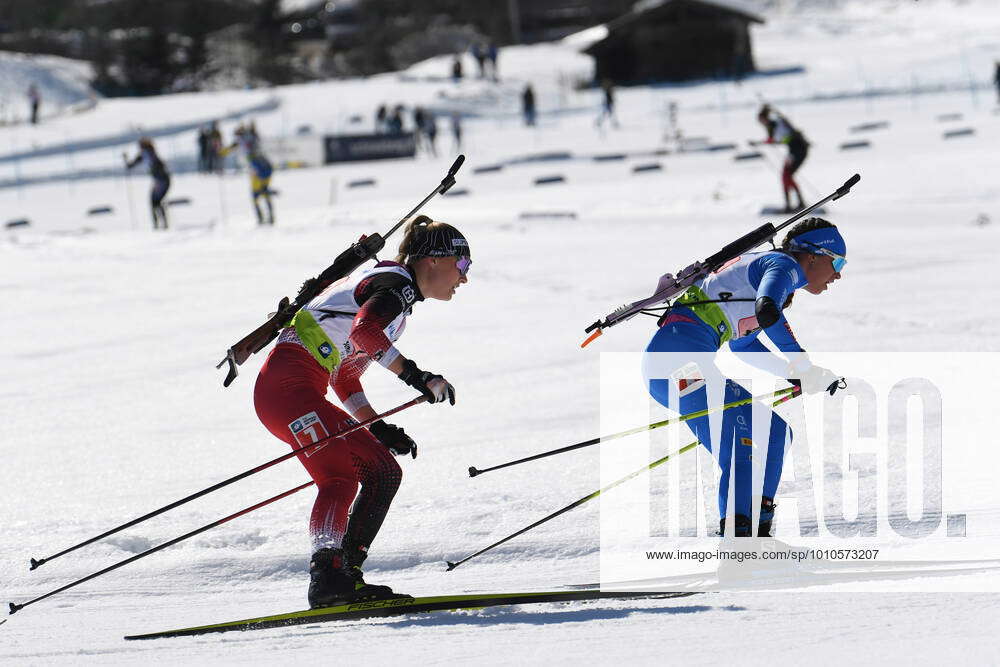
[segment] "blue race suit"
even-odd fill
[[[646,352],[714,353],[727,341],[734,352],[770,352],[758,338],[763,331],[779,350],[786,353],[803,353],[782,313],[777,321],[762,330],[757,322],[753,306],[757,298],[767,296],[780,306],[786,304],[793,292],[806,284],[805,273],[796,260],[785,253],[773,251],[743,255],[688,289],[661,320],[661,325],[646,348]],[[720,516],[727,516],[728,493],[733,463],[735,467],[735,513],[752,517],[752,475],[751,404],[723,411],[718,455],[722,472],[719,490]],[[685,414],[708,409],[706,384],[697,378],[673,381],[648,373],[650,395],[662,405],[668,406],[669,391],[677,391],[680,413]],[[784,420],[771,413],[762,495],[773,500],[781,475],[785,443],[791,434]],[[715,445],[709,427],[709,417],[705,416],[685,422],[709,452]],[[786,364],[774,355],[758,355],[743,357],[754,364],[781,375]],[[726,380],[724,402],[728,403],[751,397],[746,389],[732,380]],[[714,368],[702,369],[703,377],[714,372],[721,378],[721,373]]]

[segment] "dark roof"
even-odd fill
[[[648,12],[654,11],[676,2],[686,2],[690,4],[701,5],[739,16],[747,21],[761,24],[765,23],[764,19],[757,15],[750,12],[745,6],[733,0],[642,0],[636,3],[631,12],[612,21],[607,24],[609,34],[620,28],[639,20]]]

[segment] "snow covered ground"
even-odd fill
[[[758,94],[777,103],[814,144],[801,178],[809,198],[823,196],[857,171],[863,181],[826,216],[843,228],[851,253],[845,276],[822,298],[801,297],[790,315],[798,336],[813,352],[1000,352],[1000,312],[993,277],[1000,238],[999,118],[988,82],[1000,48],[993,2],[846,3],[837,11],[812,9],[776,14],[753,33],[760,69],[803,68],[802,73],[682,87],[638,87],[618,91],[619,129],[595,129],[599,92],[575,92],[567,82],[587,74],[588,63],[566,44],[504,49],[499,62],[503,83],[446,82],[447,58],[425,62],[398,76],[250,91],[102,101],[95,110],[32,126],[0,127],[0,180],[116,165],[124,145],[9,161],[4,155],[221,115],[280,97],[278,110],[254,117],[262,135],[367,129],[378,103],[416,103],[468,113],[460,184],[469,194],[436,199],[426,212],[464,229],[474,249],[473,272],[452,303],[420,303],[399,346],[423,367],[445,374],[459,390],[456,407],[419,406],[396,418],[421,445],[420,459],[403,461],[404,482],[369,559],[369,579],[417,595],[500,590],[544,590],[599,580],[599,504],[592,502],[447,574],[443,566],[599,488],[599,453],[592,449],[471,479],[465,471],[592,437],[600,431],[600,352],[642,350],[653,330],[643,321],[624,323],[582,351],[583,327],[627,300],[647,295],[660,274],[706,256],[759,224],[758,208],[779,203],[778,150],[764,160],[734,162],[734,150],[678,153],[664,136],[667,104],[676,101],[683,134],[741,146],[762,133],[755,119]],[[454,156],[443,120],[437,157],[276,172],[278,225],[255,228],[244,174],[175,176],[170,197],[190,197],[192,204],[172,209],[172,231],[153,234],[146,209],[148,178],[142,175],[0,188],[0,222],[27,217],[32,224],[0,231],[0,390],[4,501],[0,505],[0,588],[6,600],[22,602],[306,480],[298,463],[284,464],[28,573],[27,563],[286,451],[257,423],[250,399],[260,355],[246,364],[234,386],[224,390],[214,365],[229,346],[362,233],[383,232],[439,181]],[[739,655],[745,663],[995,662],[996,593],[1000,573],[991,565],[947,579],[946,593],[913,593],[914,581],[872,583],[873,593],[842,593],[834,582],[809,592],[712,593],[666,602],[601,602],[479,611],[131,644],[122,635],[292,610],[304,606],[309,545],[305,528],[313,493],[309,490],[23,610],[0,627],[0,658],[35,664],[359,660],[381,663],[638,661],[712,665]],[[970,495],[946,496],[949,511],[970,511],[970,534],[988,546],[978,558],[995,558],[1000,548],[1000,493],[985,483]],[[989,480],[975,454],[990,434],[970,426],[963,441],[945,443],[947,461]],[[412,397],[402,384],[375,367],[365,377],[374,406],[387,409]],[[539,127],[524,129],[517,116],[517,93],[530,80],[539,92]],[[168,161],[192,156],[195,134],[187,130],[157,141]],[[571,153],[567,160],[510,163],[546,151]],[[885,129],[852,134],[850,126],[886,120]],[[534,178],[558,174],[566,183],[534,187]],[[869,149],[839,150],[841,142],[870,139]],[[577,217],[521,218],[538,212],[572,212]],[[945,140],[943,132],[969,127],[976,134]],[[346,188],[348,181],[375,178],[375,187]],[[93,206],[112,206],[111,215],[86,216]],[[475,167],[501,163],[499,172],[474,174]],[[633,167],[654,162],[663,170],[633,173]],[[609,153],[628,153],[624,160],[594,161]]]

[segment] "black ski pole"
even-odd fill
[[[748,404],[758,400],[776,398],[796,391],[796,387],[790,387],[768,394],[755,397],[749,397],[718,406],[682,415],[678,417],[660,421],[605,436],[600,436],[578,443],[558,448],[523,458],[479,470],[473,466],[468,469],[470,478],[480,474],[563,453],[609,441],[635,434],[702,417],[717,411],[730,409]]]
[[[21,604],[9,603],[9,613],[13,614],[27,606],[52,596],[133,562],[239,517],[293,494],[314,484],[316,482],[310,481],[218,520],[178,537],[98,571]]]
[[[283,455],[199,491],[111,529],[65,549],[48,557],[39,559],[31,558],[29,570],[33,570],[45,563],[147,520],[264,470],[332,439],[342,437],[367,426],[375,421],[390,416],[426,400],[425,396],[421,396],[363,422],[358,423],[339,432],[293,450]]]
[[[670,454],[663,457],[590,494],[585,496],[533,523],[474,553],[456,562],[447,561],[447,571],[451,571],[466,562],[490,550],[577,507],[599,496],[604,492],[623,484],[633,478],[666,462],[676,456],[696,447],[699,443],[695,441]]]

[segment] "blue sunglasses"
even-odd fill
[[[840,273],[846,264],[847,262],[847,258],[830,250],[806,241],[796,241],[794,245],[803,246],[808,246],[812,249],[812,254],[822,254],[828,256],[832,259],[832,265],[835,272]]]

